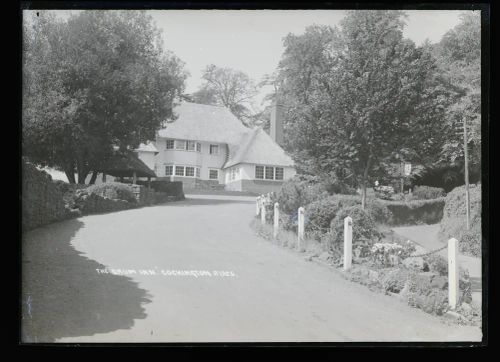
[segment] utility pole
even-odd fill
[[[464,115],[463,120],[463,126],[464,148],[464,172],[465,178],[466,200],[466,224],[467,230],[470,230],[470,205],[469,188],[469,184],[468,161],[468,148],[467,127],[466,118]]]

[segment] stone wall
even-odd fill
[[[22,200],[22,227],[24,231],[30,230],[56,221],[62,220],[70,216],[70,213],[66,210],[63,199],[63,194],[53,182],[51,176],[47,173],[38,169],[33,165],[23,161],[22,168],[22,188],[21,192]]]

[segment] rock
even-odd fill
[[[444,313],[444,317],[451,320],[456,321],[460,320],[461,317],[460,314],[457,313],[453,311],[446,311],[448,312]]]
[[[448,278],[444,276],[434,276],[431,281],[431,287],[436,288],[443,290],[447,288],[448,284]]]
[[[324,252],[320,254],[318,258],[323,261],[327,261],[331,256],[328,252]]]
[[[371,270],[369,270],[368,275],[369,279],[374,280],[374,281],[379,279],[379,273],[375,271]]]
[[[401,262],[408,268],[418,270],[424,270],[425,266],[425,263],[423,258],[422,257],[418,257],[412,258],[414,257],[410,257],[405,259]]]
[[[461,305],[461,309],[466,313],[470,313],[472,310],[472,308],[470,304],[466,303],[462,303]]]

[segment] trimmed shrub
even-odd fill
[[[344,219],[348,216],[352,217],[353,229],[353,245],[364,244],[368,243],[369,244],[373,243],[381,239],[382,235],[378,230],[374,221],[370,214],[357,205],[340,208],[335,217],[331,222],[331,243],[339,245],[343,244],[344,234]]]
[[[389,224],[394,225],[404,225],[427,224],[432,224],[440,222],[443,216],[443,210],[445,203],[445,198],[437,198],[439,199],[427,200],[417,200],[408,202],[402,201],[386,201],[384,202],[386,206],[392,214]]]
[[[477,257],[481,256],[481,239],[482,235],[481,228],[481,184],[476,185],[470,185],[469,193],[470,197],[470,211],[471,223],[469,232],[466,229],[466,209],[465,186],[458,187],[454,189],[447,195],[443,212],[443,216],[440,227],[440,234],[445,240],[453,237],[459,240],[459,247],[461,252],[465,254]]]
[[[424,186],[415,186],[412,193],[412,199],[417,200],[425,200],[434,199],[446,196],[444,189],[436,187]]]
[[[314,201],[328,196],[328,193],[322,184],[302,180],[298,177],[294,177],[293,179],[285,181],[276,196],[276,201],[279,202],[281,211],[287,214],[291,214],[296,213],[299,207],[304,207]]]

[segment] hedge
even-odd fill
[[[22,166],[22,227],[24,231],[30,230],[53,222],[65,219],[70,215],[65,207],[63,199],[63,194],[58,187],[54,184],[50,175],[44,171],[38,169],[33,165],[23,161]]]
[[[384,201],[385,206],[389,209],[392,215],[390,220],[388,220],[388,224],[393,226],[400,225],[432,224],[439,223],[443,216],[443,210],[445,203],[445,198],[439,198],[435,199],[429,200],[399,201]]]
[[[461,252],[468,255],[477,257],[481,256],[481,184],[470,185],[469,191],[470,199],[470,218],[471,220],[469,232],[466,228],[466,211],[465,186],[458,187],[454,189],[447,195],[444,208],[442,221],[440,227],[440,233],[443,239],[448,239],[453,237],[459,240],[459,247]]]
[[[434,199],[446,196],[444,189],[436,187],[424,186],[415,186],[412,193],[412,199],[415,200],[425,200]]]

